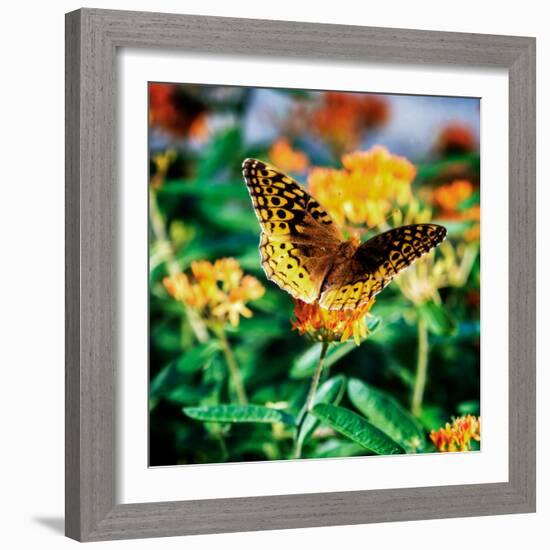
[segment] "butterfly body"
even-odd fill
[[[388,284],[402,270],[443,241],[446,235],[446,228],[433,224],[416,224],[398,227],[384,232],[361,244],[355,240],[344,240],[342,233],[322,206],[292,178],[264,162],[254,159],[246,159],[243,164],[243,175],[251,196],[255,212],[261,226],[260,247],[262,266],[268,278],[294,297],[307,303],[318,302],[324,308],[338,310],[356,308],[368,302]]]

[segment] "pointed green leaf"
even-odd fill
[[[313,404],[326,403],[338,404],[343,394],[345,387],[345,376],[339,375],[328,380],[322,384],[316,394]],[[311,414],[307,414],[302,424],[298,437],[299,446],[302,446],[316,429],[319,423],[319,419]]]
[[[395,399],[386,393],[372,387],[358,379],[353,378],[348,381],[348,395],[354,406],[373,424],[394,440],[398,442],[408,450],[415,451],[424,447],[425,435],[412,415],[407,412]]]
[[[383,432],[361,416],[345,408],[329,404],[318,404],[313,408],[312,413],[325,423],[343,435],[373,452],[380,455],[399,454],[404,453],[404,449]]]
[[[245,423],[249,422],[266,423],[273,423],[280,422],[292,426],[296,423],[293,416],[280,410],[257,405],[239,405],[225,404],[224,405],[193,407],[187,407],[183,408],[183,412],[188,416],[196,420],[207,422],[212,422]]]

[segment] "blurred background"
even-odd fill
[[[182,408],[240,401],[237,386],[229,380],[237,368],[247,402],[295,414],[302,408],[320,346],[293,328],[294,304],[289,295],[267,280],[261,268],[258,247],[260,228],[240,172],[242,161],[249,156],[265,160],[296,178],[343,224],[347,234],[358,234],[363,240],[390,226],[432,221],[448,228],[448,240],[425,260],[416,263],[378,296],[367,322],[369,333],[361,342],[334,343],[328,378],[363,381],[412,417],[424,436],[414,452],[444,451],[438,438],[429,436],[459,416],[479,414],[479,99],[393,95],[150,83],[149,87],[150,215],[149,255],[150,259],[150,466],[292,458],[293,432],[281,423],[231,424],[198,421],[183,412]],[[211,328],[197,296],[190,297],[191,284],[200,282],[202,268],[224,258],[235,258],[232,268],[236,278],[253,277],[259,285],[238,303],[239,310],[217,309],[221,325]],[[397,178],[408,190],[405,199],[386,194],[377,198],[377,215],[351,216],[346,208],[332,211],[320,195],[327,194],[356,205],[365,192],[338,186],[337,182],[356,175],[345,162],[346,155],[358,155],[364,168],[388,189]],[[371,454],[364,448],[320,424],[304,442],[302,456],[316,458]],[[340,407],[362,410],[345,390],[337,396]],[[319,185],[319,174],[331,176]]]

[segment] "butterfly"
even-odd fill
[[[357,241],[345,240],[340,229],[319,203],[294,179],[272,166],[257,159],[246,159],[242,166],[242,173],[253,203],[254,210],[261,226],[260,245],[261,263],[267,277],[294,297],[308,303],[318,302],[322,308],[333,310],[353,309],[367,303],[393,280],[396,275],[443,241],[448,231],[444,227],[434,224],[414,224],[397,227],[381,233],[361,244]]]

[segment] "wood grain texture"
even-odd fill
[[[536,446],[536,133],[536,65],[535,40],[523,49],[509,70],[509,184],[509,410],[509,469],[510,483],[527,500],[534,511],[536,502],[536,470],[535,466]]]
[[[535,511],[535,42],[532,38],[302,23],[84,9],[66,15],[66,503],[66,535],[79,540],[100,540],[303,527],[526,512]],[[115,395],[117,352],[116,314],[117,216],[115,77],[116,49],[122,47],[168,48],[221,56],[238,54],[266,58],[330,59],[335,61],[425,64],[508,68],[510,87],[510,297],[509,483],[440,487],[135,504],[115,504]]]
[[[80,520],[80,454],[76,452],[80,439],[80,330],[80,285],[80,264],[78,260],[80,252],[79,210],[80,200],[79,190],[80,180],[78,168],[80,124],[80,13],[74,13],[66,20],[66,98],[65,102],[66,118],[65,138],[66,146],[65,205],[65,245],[66,249],[65,278],[65,397],[66,401],[65,430],[65,502],[66,534],[76,538],[81,531]]]
[[[67,293],[69,302],[67,320],[67,415],[69,427],[67,435],[68,478],[67,485],[67,535],[77,538],[86,538],[114,507],[114,431],[115,413],[114,390],[116,358],[116,291],[115,287],[116,237],[115,126],[114,49],[111,41],[103,39],[104,32],[82,11],[67,15],[68,42],[66,47],[70,72],[67,79],[68,100],[67,187]]]

